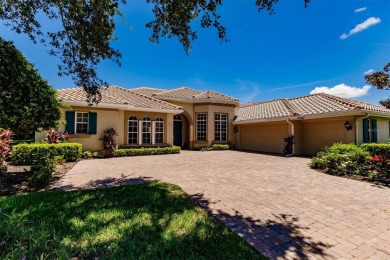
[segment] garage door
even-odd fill
[[[308,120],[302,124],[303,144],[303,154],[310,155],[314,155],[321,150],[324,146],[331,146],[332,144],[341,142],[346,143],[354,142],[354,130],[347,132],[344,127],[345,119],[338,120],[330,120],[316,121],[318,120],[312,122]],[[353,123],[353,119],[348,121]]]
[[[283,144],[283,138],[288,137],[288,127],[287,123],[281,123],[277,124],[268,124],[246,125],[240,125],[240,149],[245,150],[259,151],[263,152],[280,153],[282,152]]]

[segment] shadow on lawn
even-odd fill
[[[305,259],[311,257],[324,258],[331,257],[324,251],[331,246],[320,241],[314,241],[312,237],[303,235],[302,231],[311,228],[298,225],[299,218],[286,214],[274,215],[272,219],[256,219],[249,217],[244,217],[241,213],[236,210],[234,214],[221,211],[216,211],[212,209],[212,204],[216,203],[209,200],[202,194],[189,195],[192,199],[208,211],[211,215],[215,217],[227,226],[231,230],[236,233],[244,239],[258,251],[273,259],[290,257],[300,259]],[[122,178],[109,178],[89,182],[86,186],[93,188],[101,188],[126,185],[139,184],[158,181],[149,177],[132,178],[122,175]],[[71,186],[62,186],[61,189],[70,190],[74,187]]]

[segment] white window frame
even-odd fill
[[[138,133],[139,129],[138,120],[136,116],[130,116],[128,119],[128,130],[127,143],[130,144],[138,144],[139,140],[138,142],[139,137]],[[136,134],[136,141],[135,143],[131,143],[129,142],[130,140],[129,135],[131,134]],[[136,130],[136,132],[130,132],[130,123],[135,123],[136,125],[135,124]],[[132,127],[134,127],[133,125]],[[131,119],[132,118],[134,119]]]
[[[140,126],[141,124],[140,135],[141,138],[140,143],[143,144],[152,144],[152,136],[153,138],[152,131],[152,122],[150,118],[150,117],[145,116],[142,120]],[[150,142],[146,143],[144,143],[144,134],[149,134],[149,136]],[[146,126],[149,131],[144,131],[145,124],[149,124],[149,126]]]
[[[228,114],[224,113],[215,113],[214,116],[214,140],[218,142],[226,142],[228,139]],[[225,130],[222,129],[223,124],[225,124]],[[225,134],[225,139],[222,139],[222,135]],[[222,116],[225,116],[225,119],[222,119]],[[219,134],[219,138],[217,138],[217,133]],[[217,130],[217,125],[219,128],[219,130]],[[218,119],[215,117],[219,116],[219,118]]]
[[[154,124],[153,131],[154,137],[153,144],[163,144],[164,142],[164,119],[160,117],[157,117],[155,121],[153,122]],[[157,139],[157,134],[162,134],[162,137],[161,142],[158,142]],[[162,131],[158,131],[159,127],[161,130]],[[161,124],[161,126],[158,126],[158,124]]]
[[[207,141],[207,113],[196,113],[196,140],[200,142],[204,142]],[[204,140],[199,138],[199,134],[204,134]],[[201,130],[199,129],[200,127],[199,123],[203,123],[201,126],[205,128]],[[200,119],[199,120],[199,116],[203,116],[204,114],[204,118]]]
[[[75,115],[75,128],[74,130],[75,134],[88,134],[89,130],[89,113],[87,112],[83,112],[79,111],[78,113],[76,110]],[[87,131],[84,133],[83,131],[82,133],[77,131],[77,126],[78,124],[82,124],[85,125],[86,123],[87,127]],[[80,114],[87,114],[87,122],[77,122],[78,116]]]

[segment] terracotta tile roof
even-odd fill
[[[163,89],[154,88],[146,87],[139,87],[137,88],[129,89],[130,91],[147,96],[151,97],[155,94],[165,91],[167,90]]]
[[[154,95],[153,96],[157,98],[171,98],[180,99],[189,100],[193,99],[193,97],[203,92],[197,90],[186,87],[180,87],[182,88],[178,88],[157,93]]]
[[[143,95],[121,87],[115,86],[110,86],[101,90],[102,96],[101,103],[110,104],[114,104],[127,105],[131,108],[133,106],[139,108],[159,109],[180,110],[181,107],[172,104],[155,98]],[[58,90],[58,97],[62,100],[71,101],[86,102],[86,96],[84,90],[81,88],[70,88]]]
[[[331,113],[355,111],[366,112],[364,111],[378,112],[390,114],[390,109],[381,106],[359,101],[339,97],[323,93],[316,94],[300,97],[288,99],[280,99],[263,102],[253,102],[237,108],[235,113],[236,117],[235,121],[243,121],[267,119],[271,118],[288,117],[314,115],[318,115]]]
[[[170,90],[160,92],[153,95],[153,97],[164,99],[165,98],[181,99],[187,101],[185,100],[192,101],[198,101],[196,100],[203,101],[207,100],[212,101],[221,101],[234,102],[238,102],[238,99],[229,96],[210,90],[204,91],[200,91],[193,89],[185,87],[180,87],[182,88],[178,88]]]

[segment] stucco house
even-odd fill
[[[58,96],[67,107],[63,109],[62,120],[67,123],[62,125],[60,130],[70,132],[75,140],[83,144],[83,149],[92,151],[101,149],[101,139],[106,128],[113,128],[118,132],[117,143],[122,147],[135,147],[176,145],[190,149],[210,146],[215,143],[232,144],[238,149],[264,152],[281,153],[284,138],[290,135],[295,136],[294,155],[313,155],[325,146],[338,142],[351,143],[378,142],[386,143],[390,134],[390,109],[368,103],[337,97],[323,93],[288,99],[280,99],[262,102],[253,102],[240,105],[238,99],[211,90],[201,91],[185,87],[168,90],[143,87],[131,89],[127,89],[116,86],[111,86],[102,90],[102,101],[97,105],[89,107],[85,101],[85,94],[82,88],[58,89]],[[37,133],[36,139],[43,139],[42,133]]]

